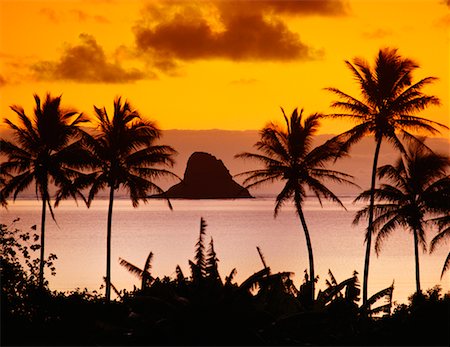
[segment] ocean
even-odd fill
[[[275,220],[273,214],[274,198],[258,198],[238,200],[172,200],[173,211],[169,210],[164,200],[152,200],[134,209],[128,199],[116,199],[114,203],[112,239],[112,283],[119,289],[132,289],[134,285],[139,286],[141,282],[118,263],[120,257],[142,268],[150,250],[154,255],[151,272],[154,277],[175,276],[175,268],[179,264],[186,277],[190,275],[188,260],[193,260],[195,246],[199,235],[200,217],[207,221],[206,242],[213,238],[215,250],[219,259],[219,271],[223,280],[236,267],[237,273],[235,280],[239,283],[264,267],[255,248],[259,246],[272,272],[289,271],[294,273],[292,278],[297,286],[302,283],[305,271],[308,267],[308,258],[303,230],[293,207],[287,204]],[[46,239],[46,253],[56,253],[56,277],[46,273],[51,290],[68,291],[78,288],[99,291],[105,274],[107,200],[95,200],[89,209],[72,201],[63,201],[55,211],[56,223],[47,214]],[[350,277],[355,269],[359,274],[358,278],[362,281],[365,248],[364,241],[365,223],[356,226],[352,225],[354,214],[362,205],[352,204],[353,197],[343,197],[342,201],[348,210],[327,202],[322,208],[317,200],[307,199],[304,210],[312,241],[316,274],[320,277],[316,288],[325,289],[329,268],[339,282]],[[408,296],[415,291],[415,279],[413,237],[407,230],[395,230],[385,242],[378,257],[372,250],[369,283],[369,295],[389,286],[394,282],[394,301],[406,304]],[[14,219],[20,218],[13,226],[26,231],[35,225],[40,232],[41,202],[30,199],[21,199],[9,205],[8,210],[1,209],[1,223],[10,225]],[[425,290],[439,284],[445,292],[450,291],[450,272],[440,280],[440,274],[448,249],[443,244],[434,254],[420,253],[421,286]],[[427,238],[428,242],[434,235],[435,231],[429,231]]]

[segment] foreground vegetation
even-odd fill
[[[121,258],[119,263],[141,279],[141,286],[129,292],[112,287],[118,299],[107,304],[99,293],[78,290],[67,293],[49,291],[46,282],[44,290],[39,288],[38,271],[39,259],[33,259],[32,253],[39,250],[38,236],[1,225],[1,345],[275,345],[446,345],[450,342],[448,333],[450,294],[442,296],[438,286],[424,293],[412,296],[409,303],[392,307],[393,285],[368,298],[367,304],[358,305],[360,292],[357,274],[339,283],[330,271],[326,290],[319,292],[315,300],[311,301],[309,280],[306,271],[304,283],[297,289],[291,281],[289,272],[272,273],[261,252],[262,268],[239,285],[233,280],[235,269],[223,279],[220,274],[213,239],[206,245],[206,223],[201,219],[200,232],[193,260],[189,261],[191,273],[187,278],[177,266],[175,278],[154,278],[151,273],[152,252],[148,257],[142,269]],[[52,258],[43,263],[53,268]]]

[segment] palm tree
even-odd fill
[[[335,202],[344,207],[339,198],[323,184],[322,180],[327,179],[339,183],[351,183],[348,179],[352,177],[339,171],[328,170],[324,167],[326,163],[336,159],[342,144],[335,140],[331,140],[320,146],[312,148],[313,137],[319,127],[320,114],[314,114],[304,118],[302,109],[299,114],[296,108],[289,119],[282,110],[286,124],[286,129],[273,123],[269,124],[260,131],[261,139],[254,146],[264,154],[245,153],[239,154],[235,157],[258,160],[265,168],[242,173],[237,176],[247,176],[243,184],[247,187],[259,186],[264,183],[280,180],[284,182],[284,187],[277,197],[274,212],[276,218],[281,207],[289,200],[293,200],[298,215],[305,235],[309,259],[309,268],[311,288],[311,299],[314,300],[314,286],[315,278],[313,252],[310,236],[302,207],[305,200],[308,188],[322,203],[322,198],[328,199]]]
[[[446,177],[446,171],[450,166],[450,159],[446,156],[433,153],[425,147],[418,144],[412,144],[407,149],[407,154],[403,157],[398,158],[394,165],[386,165],[379,168],[376,173],[380,179],[386,178],[390,184],[383,184],[377,189],[365,191],[359,195],[356,201],[366,201],[370,199],[372,194],[379,203],[373,205],[374,217],[373,223],[374,229],[377,233],[375,244],[375,250],[378,255],[384,241],[396,228],[403,228],[412,232],[414,239],[415,269],[416,275],[416,291],[420,294],[419,245],[425,252],[426,248],[425,234],[426,230],[426,216],[440,212],[441,208],[437,207],[435,202],[443,192],[442,187],[442,179]],[[372,207],[368,206],[356,213],[354,223],[358,223],[363,217],[367,218]]]
[[[54,220],[49,187],[53,184],[59,188],[56,194],[56,201],[71,196],[75,199],[81,195],[75,184],[76,180],[82,180],[84,175],[75,169],[84,168],[85,154],[82,149],[79,139],[83,132],[77,126],[87,121],[83,115],[76,112],[65,112],[60,107],[61,97],[52,97],[48,93],[42,105],[39,96],[34,95],[36,105],[33,117],[28,117],[22,107],[14,105],[10,108],[18,115],[19,121],[18,125],[7,119],[4,121],[14,132],[16,143],[0,139],[0,154],[5,155],[9,160],[1,164],[0,170],[4,179],[0,195],[5,202],[12,194],[13,200],[35,181],[36,194],[42,201],[40,261],[39,285],[41,289],[44,285],[44,258],[46,210],[47,206]]]
[[[86,144],[87,148],[91,153],[91,164],[94,169],[92,185],[88,198],[88,205],[90,205],[95,196],[102,189],[109,188],[109,206],[107,220],[107,245],[106,268],[106,300],[110,302],[111,276],[111,237],[113,205],[115,192],[121,187],[127,191],[134,207],[138,206],[140,200],[147,202],[146,196],[152,192],[163,194],[163,190],[152,181],[156,178],[171,176],[178,177],[166,169],[155,167],[158,166],[172,166],[174,162],[172,157],[176,152],[171,147],[162,145],[155,145],[155,141],[160,137],[161,133],[154,123],[143,120],[137,111],[133,109],[126,100],[123,105],[120,97],[114,100],[114,114],[111,120],[108,116],[105,108],[100,109],[94,106],[99,133],[95,136],[88,137]],[[172,208],[168,199],[169,208]]]
[[[335,88],[327,88],[327,90],[335,94],[340,100],[332,103],[332,107],[342,109],[344,113],[335,113],[327,116],[334,118],[342,118],[357,122],[356,126],[340,135],[341,140],[346,143],[345,150],[365,136],[374,135],[376,145],[373,162],[370,191],[374,191],[376,184],[376,171],[382,140],[386,140],[402,153],[406,153],[403,145],[399,138],[400,133],[403,138],[416,142],[420,141],[409,131],[426,131],[433,134],[439,132],[433,127],[437,125],[448,128],[444,125],[416,116],[417,112],[421,111],[432,105],[439,105],[439,98],[427,95],[422,92],[423,87],[435,81],[436,77],[426,77],[412,84],[412,74],[419,66],[412,60],[401,56],[397,53],[397,49],[385,48],[379,51],[373,68],[363,59],[355,58],[352,63],[348,61],[345,62],[359,85],[361,93],[361,99],[355,98]],[[365,240],[366,246],[363,280],[363,303],[367,301],[369,266],[373,228],[373,216],[374,194],[370,198],[370,205],[367,231]]]

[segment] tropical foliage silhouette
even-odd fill
[[[261,139],[254,146],[264,154],[244,153],[235,156],[239,158],[256,160],[263,164],[265,168],[244,172],[237,176],[245,176],[244,185],[248,188],[258,186],[265,183],[279,180],[284,183],[284,187],[276,198],[274,217],[278,215],[280,209],[288,200],[293,200],[298,215],[305,235],[309,258],[310,290],[311,303],[315,299],[314,291],[315,276],[313,252],[311,239],[302,207],[309,189],[318,199],[321,204],[323,199],[327,199],[337,203],[345,208],[339,198],[322,183],[323,179],[335,182],[353,184],[350,180],[351,176],[341,172],[324,168],[326,164],[344,154],[341,150],[343,144],[336,139],[330,140],[320,146],[313,148],[312,144],[313,138],[319,127],[320,114],[314,114],[304,118],[302,109],[299,114],[296,108],[289,119],[282,110],[286,127],[281,127],[273,123],[269,124],[261,130],[260,135]]]
[[[7,161],[1,163],[0,168],[3,180],[0,196],[3,202],[11,196],[15,199],[34,182],[36,190],[36,197],[42,200],[42,206],[40,244],[40,264],[39,285],[42,289],[44,284],[45,238],[46,209],[48,208],[53,219],[55,219],[51,203],[50,186],[54,185],[58,188],[55,200],[56,204],[62,199],[70,197],[76,199],[82,196],[79,189],[84,188],[86,175],[79,171],[86,167],[86,154],[81,145],[82,132],[79,126],[88,120],[82,115],[72,111],[66,111],[61,108],[61,96],[53,97],[48,94],[42,104],[39,96],[34,95],[36,106],[32,117],[27,116],[22,107],[14,105],[10,108],[16,113],[19,119],[19,125],[7,119],[4,122],[12,129],[15,137],[15,143],[2,139],[0,141],[0,154],[7,156]]]
[[[145,289],[154,279],[150,272],[151,268],[151,263],[153,258],[153,254],[151,251],[148,256],[144,265],[143,269],[141,269],[133,264],[124,259],[120,258],[119,259],[119,264],[126,268],[129,272],[135,275],[141,279],[141,290],[145,290]]]
[[[17,255],[26,250],[21,240],[16,242],[10,238],[18,233],[26,238],[28,233],[10,232],[5,225],[0,225],[1,236],[0,240],[2,316],[1,345],[90,345],[308,345],[392,345],[417,344],[445,345],[448,341],[447,329],[449,296],[442,298],[437,287],[429,290],[420,297],[413,296],[409,305],[398,305],[391,314],[393,285],[370,298],[366,304],[358,307],[359,295],[359,283],[356,271],[351,277],[339,283],[329,270],[330,280],[326,281],[327,288],[319,292],[314,306],[308,305],[309,296],[303,295],[310,287],[307,275],[298,289],[293,284],[290,271],[271,274],[268,264],[238,285],[232,278],[222,282],[206,271],[202,277],[185,277],[178,265],[175,277],[155,278],[143,288],[128,291],[115,289],[118,299],[107,305],[98,293],[78,290],[66,293],[46,290],[36,297],[35,288]],[[218,264],[213,247],[205,245],[206,233],[203,229],[202,241],[206,270],[211,263]],[[367,304],[374,305],[384,298],[388,302],[383,305],[369,310]],[[193,264],[196,264],[198,245],[196,245]],[[382,312],[384,316],[375,318],[369,316]],[[425,328],[428,334],[423,334],[419,327]]]
[[[435,81],[436,77],[427,77],[413,83],[412,73],[419,67],[412,59],[405,58],[398,54],[397,49],[389,48],[379,49],[373,68],[362,58],[355,58],[352,63],[348,61],[344,61],[359,85],[361,96],[360,100],[336,88],[326,88],[341,100],[332,103],[332,107],[343,110],[343,113],[335,113],[327,116],[334,118],[341,118],[354,121],[357,125],[339,136],[340,140],[346,142],[343,150],[347,151],[349,147],[367,135],[373,135],[376,143],[373,164],[370,190],[374,192],[376,185],[376,172],[380,150],[383,139],[387,141],[403,154],[407,153],[398,135],[404,139],[416,142],[420,141],[411,131],[424,131],[434,134],[438,132],[435,126],[447,127],[441,124],[415,115],[431,105],[440,105],[437,97],[424,94],[422,90],[425,86]],[[370,207],[368,213],[368,227],[366,233],[366,248],[363,279],[363,302],[367,302],[369,266],[373,229],[373,219],[374,193],[370,197]]]
[[[140,201],[147,202],[148,193],[164,194],[163,190],[152,181],[156,178],[176,176],[171,172],[163,168],[172,166],[174,162],[172,158],[175,153],[174,149],[169,146],[155,144],[156,140],[160,138],[161,133],[154,123],[142,119],[138,112],[132,108],[128,101],[122,102],[120,97],[114,100],[114,113],[111,119],[108,115],[105,108],[100,109],[94,106],[98,128],[98,134],[86,137],[85,146],[91,154],[89,162],[94,171],[91,175],[92,185],[89,192],[88,201],[89,206],[99,190],[109,188],[109,203],[107,223],[106,296],[106,300],[110,302],[111,264],[111,239],[113,204],[115,192],[121,187],[127,191],[133,206],[137,207]],[[172,208],[169,200],[167,200],[169,207]]]
[[[153,324],[152,333],[161,331],[150,312],[158,312],[165,317],[165,326],[172,326],[177,319],[181,319],[188,309],[189,317],[196,317],[196,322],[184,322],[190,328],[177,330],[178,334],[184,335],[183,341],[189,336],[188,340],[194,336],[201,344],[233,341],[237,338],[254,343],[267,344],[284,344],[288,342],[309,343],[320,340],[318,332],[328,328],[327,334],[334,334],[344,328],[343,335],[351,335],[358,326],[358,320],[362,313],[371,315],[384,312],[386,318],[391,315],[393,285],[376,294],[369,299],[371,305],[386,297],[388,303],[371,310],[369,306],[358,307],[359,295],[359,283],[356,271],[350,278],[338,283],[329,270],[330,281],[326,281],[327,289],[320,291],[313,305],[310,304],[310,283],[308,275],[297,290],[291,278],[294,273],[288,272],[272,273],[259,248],[258,253],[263,262],[263,269],[252,274],[238,285],[231,280],[221,281],[217,265],[218,260],[211,242],[207,251],[205,240],[206,234],[206,221],[201,217],[199,238],[195,246],[194,260],[189,262],[192,277],[186,279],[178,265],[176,271],[177,277],[173,280],[166,277],[162,279],[157,278],[143,290],[135,292],[136,297],[129,297],[133,316],[138,317],[139,323],[132,323],[138,330],[132,334],[146,333],[141,329]],[[332,327],[329,320],[336,318],[343,321],[338,326]],[[258,333],[253,330],[253,324],[263,324]],[[315,322],[318,326],[302,326],[309,320]],[[138,303],[145,303],[148,312],[144,312]],[[203,327],[201,337],[197,335],[199,326]],[[182,313],[181,317],[173,315],[174,310]],[[252,323],[245,320],[252,316]],[[244,324],[247,330],[241,330]],[[138,273],[132,268],[133,273]]]
[[[376,233],[375,249],[378,255],[384,241],[396,228],[405,228],[412,232],[414,239],[415,269],[416,275],[416,292],[421,294],[419,263],[419,245],[425,252],[426,248],[426,217],[431,214],[441,212],[445,207],[440,205],[437,201],[445,201],[446,194],[448,195],[448,186],[446,192],[443,183],[444,178],[448,181],[446,171],[450,166],[450,160],[447,156],[435,154],[424,146],[416,143],[409,146],[404,157],[399,157],[394,165],[385,165],[377,169],[378,179],[386,178],[390,183],[382,184],[379,188],[361,193],[355,201],[368,201],[373,195],[376,202],[373,207],[374,215],[373,226]],[[358,223],[361,219],[370,216],[371,207],[367,206],[356,214],[354,223]],[[450,210],[447,205],[447,215]]]

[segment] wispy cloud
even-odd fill
[[[151,74],[145,74],[141,71],[135,68],[127,70],[121,65],[119,61],[112,61],[108,59],[102,47],[96,41],[93,36],[86,34],[80,34],[81,43],[76,45],[68,45],[58,61],[42,61],[33,65],[32,68],[38,78],[48,80],[65,80],[89,83],[96,83],[100,82],[107,83],[121,83],[132,82],[146,78],[154,78],[155,76]]]
[[[55,11],[54,9],[47,7],[40,9],[40,14],[52,22],[58,24],[71,20],[77,22],[86,22],[90,21],[102,24],[106,24],[110,22],[107,17],[99,14],[90,14],[85,11],[79,9],[75,9],[64,11],[58,10],[60,11]]]
[[[362,35],[364,38],[371,39],[382,39],[387,37],[388,36],[392,35],[392,33],[390,30],[382,29],[378,29],[373,31],[367,32],[363,32]]]

